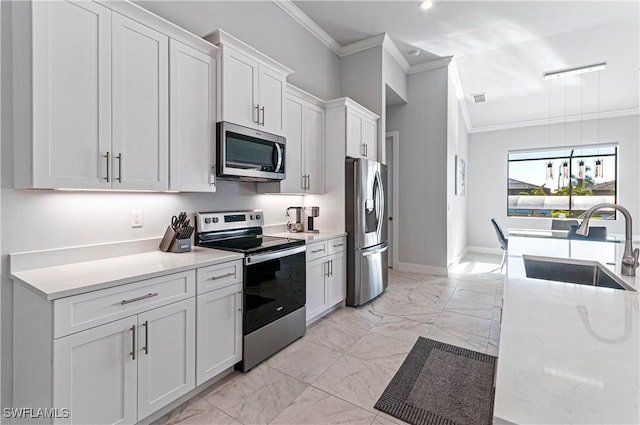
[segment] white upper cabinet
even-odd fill
[[[284,103],[284,115],[286,166],[285,164],[286,179],[277,183],[266,183],[258,185],[258,191],[262,193],[290,193],[321,194],[325,192],[325,177],[324,173],[325,155],[325,120],[324,101],[317,98],[291,85],[288,85]]]
[[[342,98],[327,102],[326,107],[327,111],[331,110],[331,121],[327,124],[336,129],[343,129],[346,147],[346,155],[350,157],[377,160],[377,128],[379,117],[375,114],[348,98]]]
[[[21,17],[14,22],[14,40],[16,48],[23,51],[16,57],[15,86],[16,111],[14,111],[16,136],[14,151],[15,159],[15,184],[17,188],[56,188],[107,189],[112,184],[106,180],[106,153],[111,147],[111,10],[92,2],[60,2],[19,2],[14,5],[14,16]],[[32,66],[29,66],[28,56],[32,56]]]
[[[12,8],[13,30],[14,63],[14,160],[15,188],[111,189],[164,191],[169,189],[169,39],[176,40],[194,48],[194,53],[218,53],[218,48],[129,2],[60,1],[16,2]],[[175,70],[190,78],[175,85],[180,94],[171,103],[178,116],[173,122],[178,128],[171,134],[184,141],[182,152],[191,151],[198,144],[199,152],[178,158],[175,190],[210,190],[214,182],[210,176],[213,164],[209,146],[215,138],[213,123],[215,112],[215,60],[206,59],[205,72],[192,70],[198,66],[182,58]]]
[[[232,123],[262,130],[271,134],[284,135],[284,107],[286,83],[286,77],[292,71],[237,39],[222,31],[218,30],[205,39],[221,46],[221,73],[219,91],[218,120]]]
[[[170,98],[169,188],[176,191],[215,192],[215,147],[216,135],[215,130],[216,108],[216,57],[201,52],[175,40],[170,40],[170,80],[169,84]]]
[[[113,85],[113,115],[112,164],[113,188],[119,189],[168,190],[168,37],[141,24],[114,12],[112,19]]]

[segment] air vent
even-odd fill
[[[484,103],[488,100],[486,98],[486,93],[478,93],[480,94],[475,94],[471,95],[472,100],[474,104],[480,103]]]

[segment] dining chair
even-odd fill
[[[596,226],[592,227],[590,225],[588,235],[584,236],[575,233],[579,225],[572,225],[569,230],[567,237],[569,239],[578,240],[607,241],[607,227],[600,227]]]
[[[495,230],[497,235],[498,241],[503,251],[502,259],[500,269],[501,272],[505,263],[508,246],[508,240],[505,236],[500,226],[496,221],[495,218],[491,218],[491,222]]]
[[[578,226],[579,224],[578,220],[570,219],[553,219],[552,221],[551,230],[566,230],[566,231],[570,230],[571,226],[573,225]]]

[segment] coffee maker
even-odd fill
[[[306,227],[305,231],[309,233],[319,233],[319,230],[315,229],[314,224],[314,218],[319,217],[319,207],[315,206],[309,207],[304,207],[304,211],[306,219]]]
[[[287,230],[290,232],[303,232],[304,230],[303,211],[303,207],[290,207],[286,209],[286,215],[295,221],[290,220],[287,224]],[[292,209],[294,212],[293,214],[289,214]]]

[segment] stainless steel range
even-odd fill
[[[204,212],[196,213],[196,244],[200,246],[244,253],[243,284],[243,360],[237,367],[246,372],[278,351],[304,335],[306,331],[306,314],[305,310],[306,298],[306,247],[304,241],[263,235],[262,228],[264,222],[262,210],[232,212]]]

